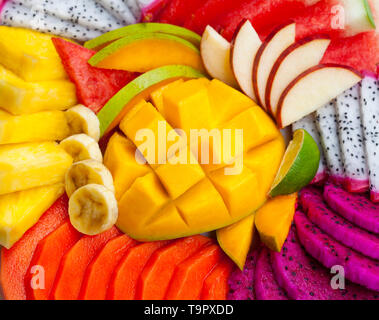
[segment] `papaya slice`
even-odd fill
[[[25,233],[21,239],[10,249],[3,248],[1,252],[0,282],[3,290],[4,298],[8,300],[26,300],[26,291],[24,283],[25,276],[36,248],[38,244],[41,240],[60,226],[68,216],[68,200],[66,196],[62,196],[49,208],[35,225]]]
[[[96,236],[85,236],[76,243],[65,255],[62,259],[61,264],[58,270],[51,293],[51,298],[55,300],[77,300],[79,295],[84,275],[87,268],[90,263],[102,247],[111,239],[121,234],[116,227],[114,227]]]
[[[80,292],[79,299],[84,300],[105,300],[110,279],[111,279],[112,273],[129,249],[137,245],[137,242],[126,235],[122,235],[109,241],[100,252],[96,258],[92,262],[87,269]]]
[[[155,251],[169,243],[168,241],[160,241],[156,242],[151,242],[142,244],[130,249],[126,254],[114,272],[111,280],[109,286],[107,297],[110,300],[131,300],[135,299],[137,284],[138,279],[147,262]]]
[[[26,275],[25,281],[25,285],[27,297],[28,300],[48,300],[51,289],[62,258],[67,251],[81,238],[81,234],[75,230],[68,219],[60,227],[49,235],[39,243],[34,254]],[[44,275],[45,282],[44,289],[38,289],[40,288],[33,289],[31,285],[34,276],[33,267],[35,266],[42,266],[45,272]]]
[[[173,278],[167,291],[165,299],[170,300],[198,300],[200,299],[204,281],[210,272],[214,269],[215,265],[219,262],[222,257],[222,251],[219,246],[211,244],[207,246],[177,266]]]
[[[205,280],[204,283],[201,296],[201,300],[226,300],[229,289],[228,280],[234,266],[232,261],[225,256],[216,266],[208,276]]]
[[[176,266],[188,258],[195,253],[202,247],[211,241],[209,238],[200,235],[196,236],[180,239],[154,252],[150,259],[147,263],[141,274],[137,284],[136,299],[139,300],[163,300],[165,296],[166,291],[169,286],[170,282],[175,270]]]

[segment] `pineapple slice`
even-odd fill
[[[28,115],[14,116],[4,111],[0,110],[0,145],[26,142],[51,141],[60,141],[68,137],[71,131],[64,112],[60,111],[49,111],[36,113]]]
[[[63,79],[67,78],[67,76],[60,59],[51,40],[52,36],[33,31],[28,29],[0,26],[0,64],[6,67],[24,80],[32,82]]]
[[[54,142],[44,142],[42,143],[30,143],[11,145],[6,145],[0,146],[0,195],[52,184],[63,183],[67,169],[71,166],[73,160],[70,155],[63,150],[59,145]]]
[[[61,183],[53,185],[41,187],[22,191],[0,196],[0,244],[8,249],[23,236],[24,233],[36,223],[41,216],[64,192],[64,185]]]
[[[28,114],[42,111],[53,110],[65,110],[75,105],[77,101],[75,88],[74,84],[67,80],[62,80],[38,82],[26,82],[7,69],[0,65],[0,107],[14,115]]]

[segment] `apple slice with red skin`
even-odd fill
[[[295,24],[296,23],[290,22],[277,28],[268,36],[259,49],[256,55],[253,66],[253,88],[259,105],[266,109],[265,102],[264,100],[267,82],[271,71],[275,63],[282,52],[295,42],[296,31]]]
[[[362,75],[357,71],[352,68],[334,64],[321,64],[307,70],[301,74],[289,84],[282,94],[279,100],[277,122],[279,127],[283,128],[299,120],[313,112],[335,98],[346,90],[357,84],[362,79]]]
[[[252,74],[255,57],[262,43],[257,33],[251,24],[249,20],[244,20],[237,30],[232,42],[231,59],[232,70],[237,81],[240,87],[245,94],[254,100],[257,101],[254,91],[252,82],[253,78]]]
[[[231,44],[221,36],[218,32],[208,25],[206,28],[202,37],[200,48],[202,60],[205,68],[208,74],[217,79],[222,81],[227,84],[238,89],[238,85],[234,76],[231,66],[230,62],[231,48]]]
[[[272,69],[267,84],[265,94],[265,103],[268,111],[275,117],[276,117],[278,103],[281,95],[285,89],[298,75],[311,68],[319,64],[327,49],[330,43],[330,38],[321,35],[317,35],[302,39],[289,47],[279,56]]]

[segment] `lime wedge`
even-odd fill
[[[271,188],[269,195],[273,197],[280,195],[288,195],[297,192],[310,183],[316,175],[319,166],[320,158],[320,152],[316,143],[309,133],[303,129],[294,131],[294,136],[287,149],[276,177]]]

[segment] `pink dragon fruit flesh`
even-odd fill
[[[330,208],[354,224],[373,233],[379,234],[379,205],[371,202],[365,195],[351,194],[347,192],[341,187],[331,184],[326,184],[324,188],[324,198]]]
[[[344,246],[322,231],[308,219],[304,213],[297,211],[294,219],[299,240],[309,254],[327,268],[331,268],[334,266],[340,266],[344,268],[346,278],[352,282],[365,287],[371,290],[379,292],[379,261],[370,259]]]
[[[379,260],[379,238],[378,236],[356,226],[349,222],[333,211],[326,205],[323,199],[322,191],[316,188],[308,187],[301,191],[300,202],[309,219],[323,231],[342,243],[342,244],[355,250],[368,257]]]

